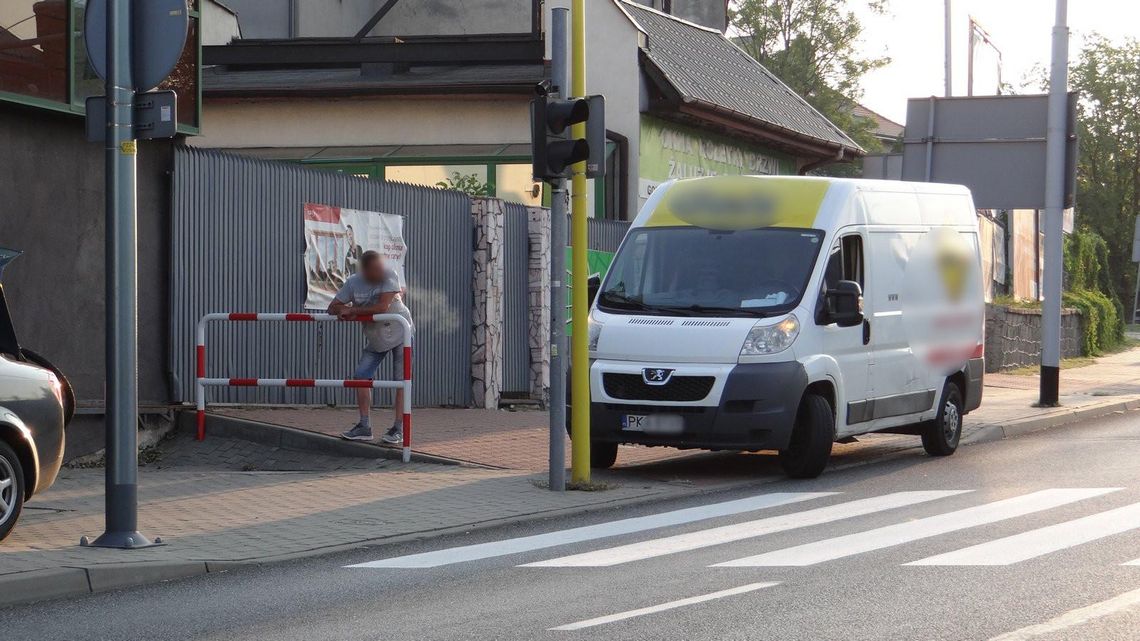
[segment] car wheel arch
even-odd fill
[[[0,407],[0,439],[9,445],[16,453],[24,473],[25,481],[25,498],[29,498],[35,494],[38,477],[39,464],[37,452],[29,430],[14,414]]]

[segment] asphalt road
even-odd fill
[[[452,639],[823,640],[1140,640],[1140,412],[1002,441],[967,447],[948,459],[930,459],[918,452],[829,473],[812,482],[780,481],[741,491],[446,538],[379,548],[70,600],[0,610],[0,638],[16,640],[373,640]]]

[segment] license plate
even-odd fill
[[[621,427],[623,430],[634,431],[644,431],[646,419],[649,418],[645,415],[636,415],[630,414],[628,415],[623,415],[621,419]]]

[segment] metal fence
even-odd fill
[[[503,361],[504,365],[503,392],[513,395],[530,393],[530,376],[528,262],[530,245],[528,230],[528,209],[520,204],[506,203],[504,209],[504,310],[503,335],[504,346]]]
[[[624,221],[597,219],[588,219],[588,249],[612,252],[616,251],[630,226],[630,222]]]
[[[468,405],[472,399],[470,385],[472,260],[454,258],[471,256],[473,230],[469,197],[455,192],[369,180],[289,164],[241,157],[208,150],[181,148],[176,150],[172,186],[170,359],[177,401],[190,402],[194,389],[194,327],[203,314],[213,312],[274,312],[301,311],[305,297],[302,203],[310,202],[405,216],[405,235],[409,250],[406,266],[410,305],[416,321],[415,405]],[[297,324],[269,327],[239,324],[210,330],[211,357],[207,363],[209,375],[308,378],[342,378],[352,370],[363,342],[356,325]],[[313,404],[349,402],[348,394],[342,390],[251,388],[213,389],[210,402]],[[380,374],[392,378],[389,364]]]

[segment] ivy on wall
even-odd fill
[[[1082,228],[1065,238],[1064,264],[1067,286],[1063,298],[1063,305],[1081,310],[1084,335],[1084,353],[1094,357],[1118,346],[1124,341],[1124,312],[1122,304],[1114,297],[1108,266],[1109,249],[1105,240],[1097,234]]]

